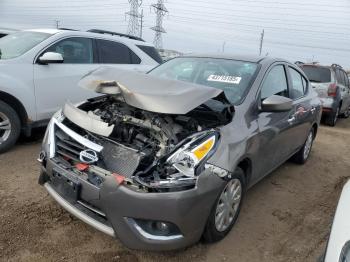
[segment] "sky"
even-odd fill
[[[163,26],[166,32],[163,36],[163,48],[173,49],[185,52],[201,53],[206,52],[213,53],[220,52],[236,54],[259,54],[259,47],[262,30],[264,30],[264,37],[262,55],[268,55],[288,59],[293,62],[297,60],[307,62],[315,61],[325,64],[337,63],[350,70],[350,0],[219,0],[215,1],[203,0],[166,0],[164,3],[168,11],[163,20]],[[31,28],[56,27],[56,20],[63,27],[85,30],[93,28],[103,29],[126,33],[128,26],[128,18],[125,14],[130,8],[128,0],[0,0],[0,27]],[[153,42],[154,32],[149,28],[155,25],[156,19],[154,10],[150,7],[158,0],[143,0],[140,9],[144,9],[143,38],[147,41]]]

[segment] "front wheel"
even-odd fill
[[[16,142],[20,134],[21,124],[20,120],[16,112],[12,107],[5,103],[1,101],[0,102],[0,153],[2,153],[6,151],[12,147]]]
[[[306,140],[304,144],[300,150],[292,157],[292,159],[295,163],[302,164],[306,163],[307,159],[308,160],[312,147],[314,139],[314,129],[312,128],[308,135]]]
[[[243,197],[245,190],[245,182],[244,173],[241,168],[237,168],[231,178],[227,183],[218,198],[210,214],[203,234],[203,238],[205,242],[211,243],[216,242],[222,239],[229,233],[236,221],[240,211]]]

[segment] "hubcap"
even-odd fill
[[[314,133],[310,132],[305,143],[304,150],[304,159],[307,159],[311,150],[313,139],[313,134]]]
[[[225,187],[221,194],[216,208],[215,217],[215,226],[218,232],[222,232],[226,230],[230,226],[234,219],[239,207],[241,201],[242,187],[241,183],[239,179],[231,179]]]
[[[334,124],[334,126],[337,121],[339,113],[339,108],[337,108],[334,118],[333,122]]]
[[[0,145],[3,142],[7,140],[10,135],[11,131],[11,124],[9,119],[4,113],[0,112]]]

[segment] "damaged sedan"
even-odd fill
[[[67,102],[63,109],[55,114],[47,128],[39,158],[42,167],[39,182],[58,203],[69,212],[96,229],[119,239],[129,248],[148,250],[167,250],[183,248],[203,239],[208,242],[219,241],[228,234],[236,221],[247,189],[290,158],[301,165],[307,161],[317,132],[321,115],[320,101],[303,72],[296,66],[284,60],[265,57],[202,55],[175,58],[157,67],[145,75],[106,67],[102,67],[81,78],[80,86],[102,95],[76,105]]]

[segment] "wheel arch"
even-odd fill
[[[238,162],[237,167],[238,167],[242,169],[244,173],[246,180],[246,186],[248,187],[251,178],[252,170],[252,162],[250,158],[248,157],[244,157]]]
[[[26,110],[22,103],[16,98],[13,96],[5,92],[1,91],[0,92],[0,100],[1,100],[10,106],[15,110],[19,117],[21,122],[22,126],[26,126],[28,122],[28,115]]]
[[[315,140],[318,130],[318,125],[319,124],[315,123],[312,125],[313,131],[314,129],[314,134],[313,135]]]

